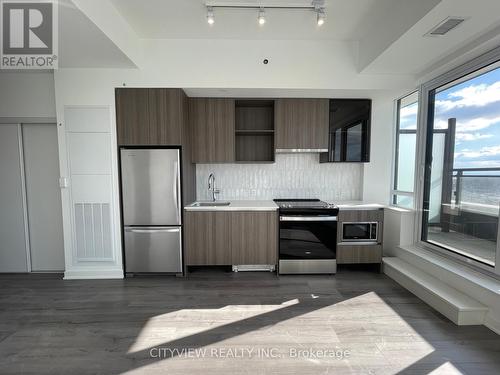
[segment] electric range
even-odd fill
[[[331,274],[336,273],[337,222],[339,209],[335,205],[329,204],[318,199],[275,199],[274,201],[279,207],[279,274],[303,274],[324,273]]]

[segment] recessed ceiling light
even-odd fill
[[[260,8],[258,17],[258,21],[259,25],[264,25],[266,22],[265,13],[264,8]]]
[[[207,7],[207,21],[209,25],[213,25],[215,21],[213,9],[212,7]]]

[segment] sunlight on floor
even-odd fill
[[[291,306],[299,303],[299,299],[292,299],[277,305],[227,305],[223,307],[215,309],[184,309],[156,316],[149,319],[142,328],[135,341],[128,350],[128,354],[134,353],[175,340],[198,334],[242,320],[258,316],[259,315]],[[196,327],[186,322],[191,322],[196,320],[198,323]]]

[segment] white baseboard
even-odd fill
[[[123,270],[117,269],[86,269],[78,270],[75,269],[71,270],[65,271],[63,280],[91,279],[123,279],[124,277]]]

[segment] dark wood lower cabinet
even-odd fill
[[[184,231],[185,241],[184,258],[187,266],[200,265],[223,265],[276,264],[277,254],[277,212],[241,211],[185,211],[184,220]]]
[[[382,245],[338,245],[337,250],[337,264],[346,264],[369,263],[380,263],[382,259]]]
[[[232,255],[230,243],[231,230],[230,227],[230,217],[226,213],[213,211],[201,212],[186,211],[184,217],[184,227],[185,247],[184,252],[186,265],[226,265],[231,264]]]
[[[277,218],[276,213],[262,212],[231,212],[231,233],[232,265],[266,264],[276,264],[277,252]]]

